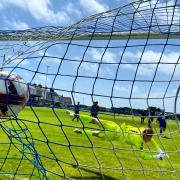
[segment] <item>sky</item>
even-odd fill
[[[179,85],[180,75],[180,64],[177,62],[180,55],[180,44],[179,40],[173,39],[168,41],[169,44],[163,51],[165,40],[149,40],[147,48],[143,47],[147,45],[145,40],[132,40],[127,43],[132,46],[124,50],[127,40],[112,40],[108,45],[108,41],[92,41],[86,51],[86,47],[89,45],[89,41],[76,41],[68,47],[67,53],[67,41],[52,44],[52,42],[39,44],[33,48],[34,53],[27,52],[27,54],[23,54],[20,58],[16,58],[16,51],[19,47],[24,52],[27,47],[15,46],[18,42],[13,43],[14,49],[1,51],[1,58],[6,53],[6,58],[9,57],[14,60],[6,66],[8,71],[12,67],[18,66],[14,69],[28,82],[40,84],[57,89],[60,89],[59,93],[65,96],[72,96],[76,103],[78,100],[82,104],[91,105],[93,101],[99,101],[99,106],[112,107],[129,107],[145,109],[149,106],[156,106],[160,108],[164,108],[169,111],[173,112],[175,96]],[[19,30],[28,29],[36,27],[54,26],[56,27],[69,26],[86,17],[99,13],[107,11],[114,8],[120,7],[132,1],[129,0],[39,0],[0,0],[0,16],[1,20],[0,25],[0,30]],[[160,22],[164,20],[160,13],[157,18]],[[1,42],[1,47],[8,44],[13,42]],[[32,47],[36,42],[28,42]],[[121,65],[117,64],[121,58]],[[82,59],[88,61],[81,63]],[[173,79],[171,77],[175,68]],[[60,70],[58,71],[59,64],[61,64]],[[157,65],[161,58],[161,64]],[[174,80],[170,84],[168,80]],[[178,99],[178,110],[180,108]],[[42,60],[43,55],[47,56]],[[169,11],[170,18],[172,13]],[[158,82],[151,83],[153,80]],[[23,61],[17,65],[23,58]],[[40,48],[41,44],[44,49]],[[179,16],[180,12],[176,12]],[[167,63],[175,63],[173,64],[165,64]],[[62,75],[57,75],[58,72]],[[75,91],[80,93],[70,92]],[[140,59],[141,64],[138,63]]]
[[[128,0],[111,0],[113,1],[107,0],[76,0],[78,1],[70,0],[30,0],[32,1],[26,0],[7,0],[9,1],[4,0],[0,0],[0,9],[1,11],[0,15],[1,21],[0,25],[1,29],[26,29],[34,27],[53,26],[65,26],[70,25],[80,20],[85,17],[98,13],[106,11],[110,9],[118,7],[123,4],[127,4]]]

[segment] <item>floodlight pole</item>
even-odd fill
[[[76,103],[76,81],[74,84],[74,99]]]
[[[46,88],[47,78],[48,70],[50,66],[47,65],[46,76],[44,89],[44,99],[46,99],[45,94],[46,96]]]
[[[45,86],[46,88],[47,78],[48,70],[50,66],[47,65],[46,76],[45,82]]]

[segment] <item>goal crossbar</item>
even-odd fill
[[[78,34],[73,36],[68,34],[69,33],[64,33],[58,30],[55,34],[50,34],[47,29],[47,31],[36,31],[38,32],[27,30],[23,30],[25,31],[17,31],[11,32],[7,31],[0,32],[0,41],[49,41],[76,40],[110,40],[108,39],[115,40],[125,40],[129,39],[134,40],[147,39],[179,39],[180,37],[180,33],[174,33],[170,34],[166,33],[144,32],[116,32],[109,34],[111,33],[96,33],[92,34],[88,33],[84,34]]]

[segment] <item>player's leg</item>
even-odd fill
[[[163,128],[163,132],[165,132],[166,128],[164,126]]]
[[[148,127],[151,128],[152,128],[152,119],[150,117],[148,120]]]
[[[93,117],[99,120],[98,114],[99,113],[95,112]]]
[[[162,135],[162,134],[166,129],[166,122],[164,121],[163,120],[160,124],[160,135]]]
[[[160,135],[162,135],[163,129],[164,128],[160,127]]]
[[[76,113],[76,117],[78,123],[80,119],[79,118],[79,111],[74,112]]]
[[[77,115],[68,110],[66,110],[66,114],[71,117],[78,116],[79,119],[85,122],[94,123],[92,124],[97,124],[99,127],[101,125],[98,119],[87,115],[81,114]]]
[[[75,114],[74,117],[73,116],[72,120],[73,122],[76,118]]]
[[[78,134],[81,134],[86,136],[87,134],[88,137],[92,136],[101,137],[99,135],[100,131],[87,130],[89,129],[82,131],[84,130],[79,129],[75,128],[77,129],[74,129],[74,132]]]
[[[71,120],[74,121],[77,117],[78,116],[74,113],[68,110],[66,110],[66,114],[73,119]]]
[[[166,121],[164,121],[163,128],[164,133],[165,132],[167,124],[166,125]]]
[[[90,123],[97,124],[99,126],[101,126],[100,120],[96,118],[92,117],[92,119]]]
[[[66,110],[66,114],[70,117],[74,118],[74,113],[68,110]]]
[[[141,124],[144,124],[144,117],[141,117]]]

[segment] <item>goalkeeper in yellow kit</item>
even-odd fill
[[[161,160],[165,157],[169,157],[166,153],[162,151],[158,145],[152,137],[153,135],[153,130],[150,128],[139,128],[128,125],[127,126],[124,122],[121,126],[112,121],[105,120],[94,118],[90,116],[81,114],[82,115],[79,115],[80,120],[89,122],[90,123],[96,124],[103,130],[96,130],[98,131],[90,130],[85,130],[75,129],[74,132],[86,135],[90,137],[91,136],[95,136],[99,138],[112,140],[111,141],[119,139],[122,134],[123,134],[124,140],[127,144],[134,146],[138,149],[140,150],[140,154],[141,158],[146,159],[144,160],[161,159]],[[147,153],[143,151],[143,146],[146,145],[150,148],[150,146],[154,148],[157,152],[155,155],[151,153]],[[74,114],[67,110],[67,114],[73,118]]]

